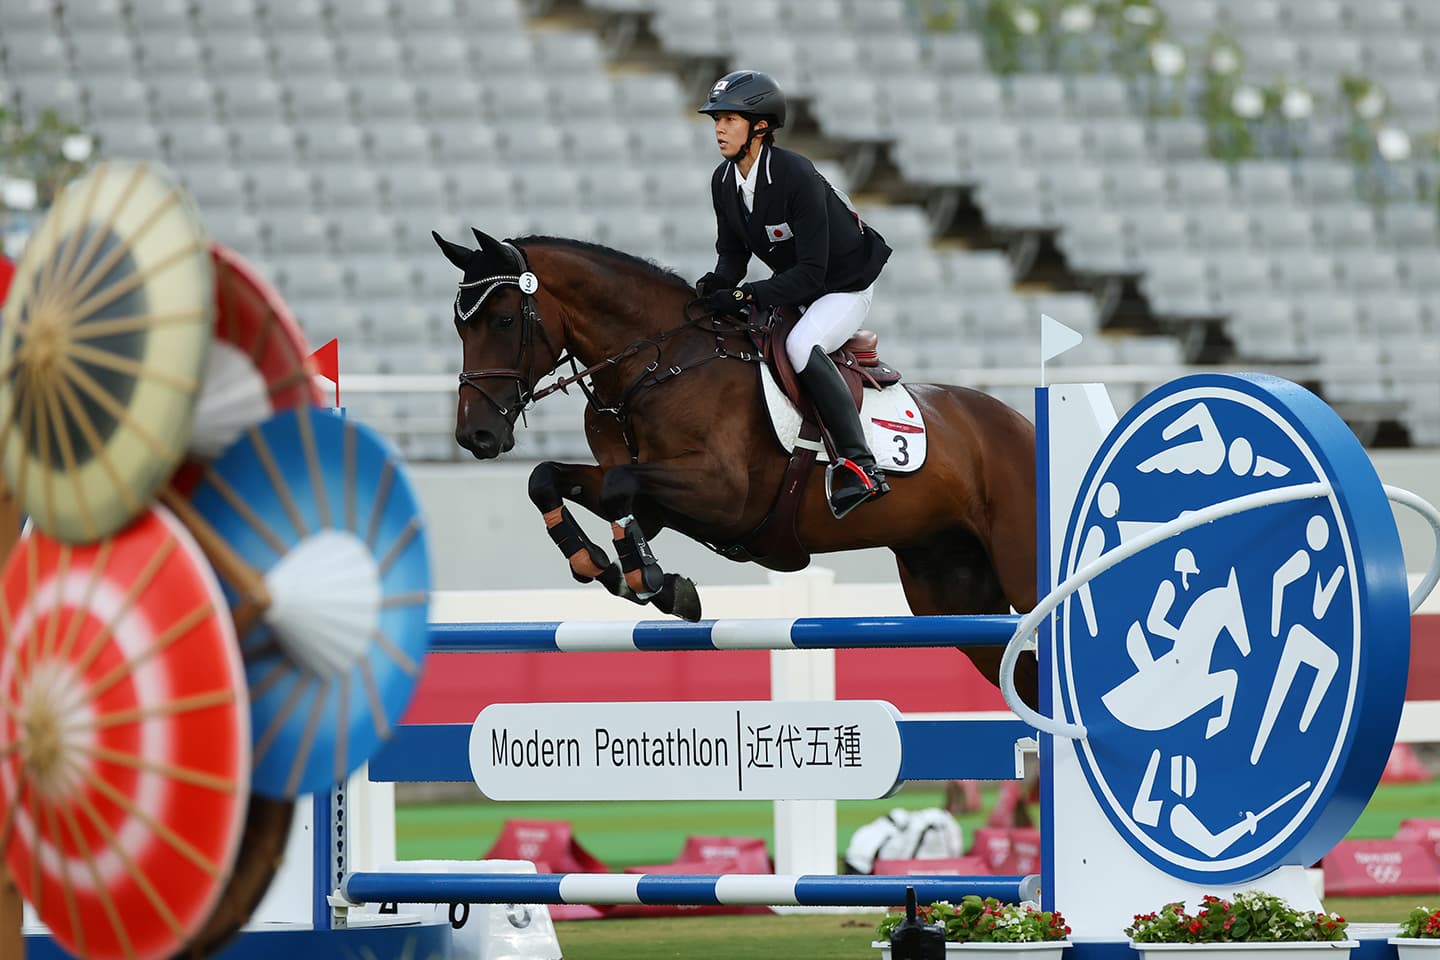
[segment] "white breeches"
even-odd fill
[[[838,349],[862,326],[868,316],[874,288],[873,284],[864,290],[853,292],[834,292],[823,295],[805,309],[786,341],[786,349],[794,369],[798,372],[805,370],[813,347],[820,346],[827,354]]]

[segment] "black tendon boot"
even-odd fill
[[[826,484],[830,507],[835,517],[840,518],[867,501],[888,494],[889,488],[868,446],[866,434],[850,392],[837,368],[820,346],[812,348],[808,363],[798,375],[817,411],[841,459],[827,468]]]

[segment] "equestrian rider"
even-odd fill
[[[805,156],[774,146],[772,134],[786,123],[786,102],[783,92],[768,74],[741,69],[716,81],[698,112],[712,115],[722,161],[712,175],[712,198],[717,220],[717,265],[695,284],[705,306],[715,313],[742,313],[749,304],[759,308],[794,306],[803,313],[784,345],[790,360],[832,440],[839,460],[826,471],[831,511],[837,518],[890,491],[871,451],[852,396],[828,353],[840,348],[863,324],[871,304],[873,285],[892,251],[882,237],[861,220]],[[740,285],[752,253],[773,270],[771,278]]]

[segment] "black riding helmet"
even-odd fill
[[[696,112],[712,115],[719,113],[737,113],[745,116],[753,122],[761,118],[769,120],[771,130],[783,127],[786,119],[786,102],[784,94],[777,83],[768,74],[750,70],[738,70],[730,73],[719,79],[711,88],[705,102]]]

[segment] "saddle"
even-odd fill
[[[752,327],[749,335],[758,355],[763,358],[775,380],[803,418],[802,428],[771,510],[756,528],[733,544],[711,544],[716,553],[741,563],[764,559],[771,569],[791,571],[806,567],[811,553],[799,540],[796,530],[797,511],[820,449],[830,446],[812,404],[801,386],[784,345],[801,314],[791,307],[773,309],[769,323]],[[902,375],[879,359],[877,334],[869,330],[860,330],[830,355],[849,388],[858,411],[862,406],[864,389],[879,390],[899,383]]]
[[[817,422],[811,403],[801,387],[784,345],[801,314],[793,308],[786,307],[773,310],[770,323],[751,334],[752,341],[785,394],[801,413],[808,425]],[[878,334],[862,328],[836,351],[829,354],[849,387],[857,409],[861,406],[863,389],[881,389],[900,382],[902,375],[879,359],[878,352]]]

